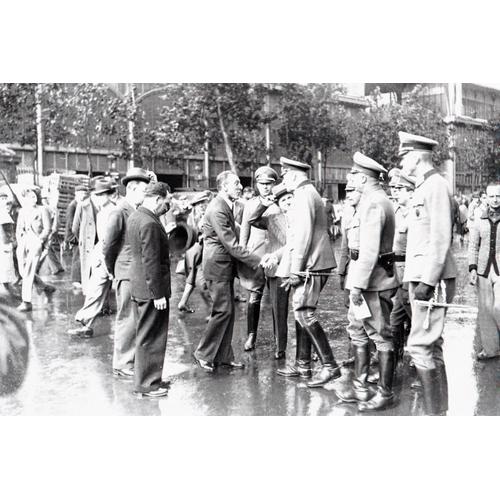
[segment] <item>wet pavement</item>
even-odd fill
[[[345,384],[351,376],[351,370],[344,368],[342,378],[322,389],[309,389],[302,383],[276,375],[276,369],[282,361],[273,360],[272,324],[268,296],[264,297],[256,351],[249,353],[243,351],[246,323],[244,303],[238,303],[233,345],[237,358],[246,364],[246,369],[234,371],[221,368],[214,374],[206,373],[192,363],[192,354],[202,334],[208,312],[196,289],[189,304],[196,310],[194,314],[178,313],[176,307],[184,285],[182,276],[173,274],[170,324],[164,375],[171,383],[168,396],[159,400],[137,399],[132,393],[132,383],[112,377],[111,365],[114,322],[114,317],[100,317],[95,324],[95,336],[91,339],[71,339],[65,332],[74,325],[73,318],[83,300],[82,294],[74,291],[66,273],[47,280],[58,287],[52,299],[35,295],[33,312],[26,314],[26,323],[32,338],[30,362],[26,379],[20,390],[14,395],[0,399],[0,415],[301,415],[358,415],[355,405],[340,403],[333,391],[334,386]],[[474,314],[451,311],[447,321],[444,350],[449,382],[449,415],[500,415],[499,378],[499,360],[477,363],[474,356],[477,349],[476,321]],[[321,297],[318,314],[338,360],[347,358],[346,311],[336,275],[328,283]],[[397,405],[376,415],[421,415],[421,394],[410,387],[414,375],[406,362],[398,370],[395,386]],[[476,306],[474,289],[467,284],[466,250],[455,244],[460,271],[455,302]],[[289,314],[288,360],[293,360],[295,343],[292,314]]]

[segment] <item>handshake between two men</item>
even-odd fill
[[[276,268],[279,263],[278,258],[273,254],[265,254],[262,258],[259,265],[265,270],[269,271]],[[281,287],[288,291],[290,290],[290,288],[299,286],[303,281],[303,277],[296,274],[290,274],[287,278],[283,278],[282,281]]]

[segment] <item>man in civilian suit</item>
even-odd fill
[[[128,218],[144,200],[144,193],[147,185],[152,179],[153,173],[138,167],[132,167],[121,181],[126,189],[126,195],[117,204],[115,209],[111,211],[107,224],[107,229],[103,241],[103,252],[105,264],[110,275],[113,275],[116,286],[116,296],[117,308],[113,356],[113,372],[115,376],[125,378],[133,378],[135,343],[135,325],[131,297],[130,279],[131,253],[130,246],[126,238],[126,230]]]
[[[233,211],[234,202],[241,196],[242,187],[238,176],[230,171],[225,171],[217,176],[218,195],[212,201],[207,208],[203,230],[205,238],[203,253],[203,265],[204,275],[213,303],[211,316],[205,332],[194,354],[195,359],[202,369],[212,373],[216,366],[224,365],[234,368],[243,368],[242,364],[234,361],[234,355],[231,343],[232,339],[235,314],[233,281],[236,275],[236,261],[240,261],[254,268],[258,266],[261,259],[256,255],[239,245]]]
[[[126,237],[130,246],[131,254],[130,283],[136,327],[136,340],[134,370],[135,393],[140,397],[162,397],[167,395],[167,389],[161,382],[167,338],[169,315],[169,300],[171,293],[169,247],[168,237],[158,217],[167,211],[169,198],[169,185],[159,182],[152,182],[146,185],[144,203],[128,218]]]

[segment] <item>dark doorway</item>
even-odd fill
[[[165,174],[157,174],[158,180],[159,181],[167,183],[173,191],[180,188],[184,187],[184,177],[183,175]]]

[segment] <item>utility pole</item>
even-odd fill
[[[37,138],[36,161],[36,168],[34,172],[34,178],[35,184],[39,185],[41,179],[43,175],[43,151],[44,139],[43,135],[42,98],[43,84],[36,84],[35,94],[36,116],[36,134]]]
[[[128,83],[127,86],[127,96],[129,100],[130,98],[131,109],[129,113],[128,124],[128,140],[130,148],[130,153],[129,168],[134,168],[134,148],[135,126],[136,105],[135,90],[135,85]]]

